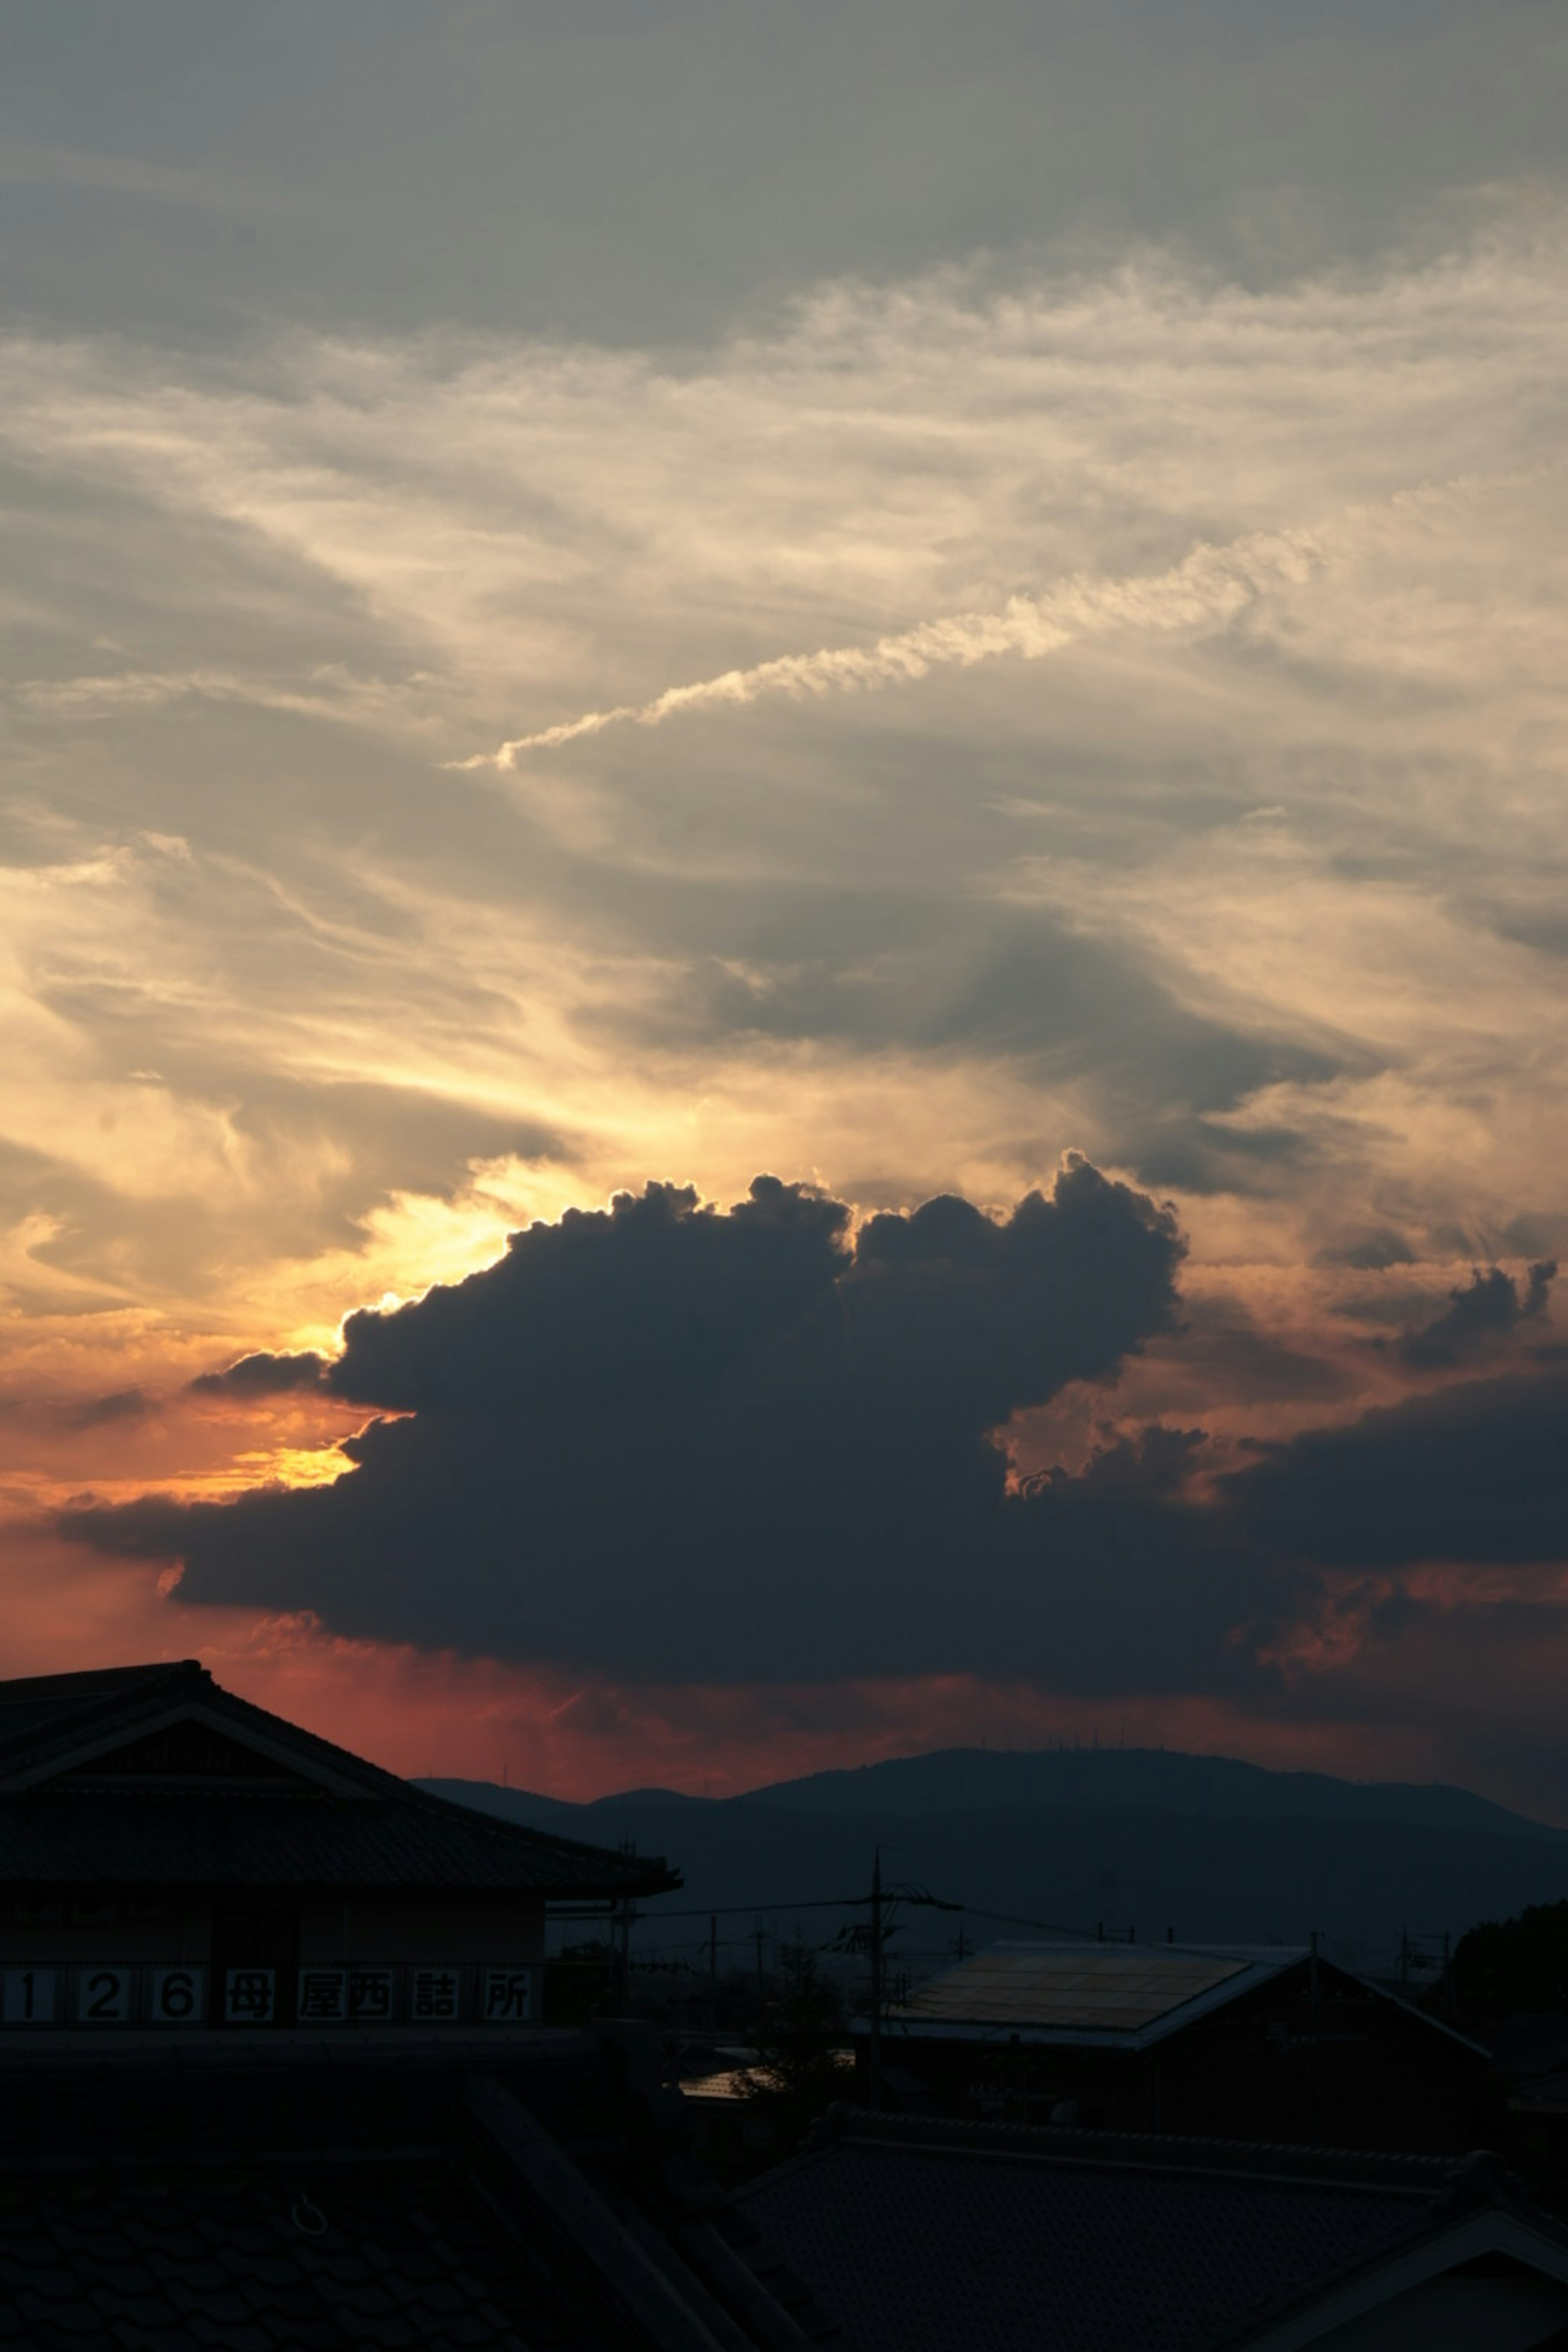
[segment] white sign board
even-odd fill
[[[76,2010],[79,2022],[99,2024],[128,2022],[131,2017],[134,1971],[129,1967],[106,1965],[96,1967],[82,1967],[78,1972]]]
[[[0,2025],[68,2023],[87,2027],[126,2025],[273,2025],[290,2011],[273,1967],[232,1966],[218,1972],[209,2011],[207,1967],[202,1964],[80,1964],[10,1967],[0,1971]],[[394,1965],[358,1963],[300,1966],[296,1976],[291,2019],[300,2025],[437,2025],[468,2021],[515,2025],[540,2021],[542,1971],[539,1963],[404,1963]]]
[[[163,2024],[201,2024],[205,2017],[205,1969],[199,1967],[170,1967],[154,1969],[152,1973],[149,2015],[153,2022]]]
[[[55,1973],[49,1969],[27,1968],[5,1972],[0,1990],[0,2014],[6,2024],[53,2024],[55,2015]]]

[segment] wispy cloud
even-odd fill
[[[1235,618],[1268,584],[1305,579],[1320,551],[1310,532],[1252,535],[1221,547],[1199,546],[1179,564],[1155,576],[1102,580],[1080,574],[1042,596],[1013,596],[1001,611],[950,614],[879,639],[870,647],[825,647],[808,655],[782,656],[662,692],[647,702],[596,711],[502,743],[496,751],[447,763],[458,770],[511,769],[529,751],[553,750],[623,723],[654,728],[675,717],[779,696],[791,698],[885,688],[924,678],[935,667],[967,667],[1009,655],[1037,661],[1083,636],[1124,627],[1166,631],[1221,625]]]
[[[242,354],[35,334],[0,341],[0,450],[28,489],[14,514],[16,576],[37,614],[0,702],[19,799],[0,871],[0,1036],[12,1082],[0,1176],[5,1225],[51,1221],[16,1279],[88,1304],[174,1297],[185,1320],[241,1292],[258,1303],[237,1345],[319,1344],[355,1283],[427,1279],[504,1228],[468,1167],[510,1165],[508,1200],[548,1206],[658,1171],[721,1192],[767,1164],[884,1200],[938,1186],[1014,1198],[1069,1141],[1190,1198],[1198,1249],[1257,1267],[1352,1250],[1361,1232],[1397,1229],[1441,1293],[1473,1256],[1514,1262],[1557,1249],[1559,969],[1568,235],[1549,203],[1520,204],[1467,247],[1247,289],[1145,250],[1103,271],[963,268],[817,290],[699,352],[502,336],[253,333]],[[143,1377],[100,1364],[96,1393]]]

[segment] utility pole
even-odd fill
[[[764,1994],[763,1958],[764,1928],[760,1919],[753,1931],[756,1949],[756,1985],[758,2000],[763,2000]]]
[[[625,2016],[628,2006],[628,1980],[625,1904],[618,1901],[612,1906],[610,1923],[613,1978],[613,1993],[616,2015]]]
[[[1310,2027],[1308,2038],[1308,2064],[1309,2145],[1318,2146],[1321,2137],[1321,2089],[1320,2080],[1319,2054],[1321,2040],[1320,1977],[1319,1972],[1319,1930],[1310,1930],[1309,1993]]]
[[[879,1845],[875,1852],[870,1899],[870,2031],[868,2062],[868,2103],[872,2113],[879,2112],[881,2100],[882,1897]]]
[[[716,1993],[718,1979],[718,1961],[717,1915],[710,1915],[709,1944],[709,1975],[710,1990]]]

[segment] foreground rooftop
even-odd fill
[[[0,1885],[85,1885],[476,1890],[584,1899],[652,1895],[681,1884],[662,1858],[622,1854],[485,1814],[428,1792],[221,1688],[198,1661],[179,1662],[0,1682]]]

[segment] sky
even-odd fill
[[[490,1778],[574,1797],[654,1782],[716,1795],[805,1770],[950,1744],[1135,1739],[1365,1776],[1451,1780],[1568,1822],[1568,1318],[1563,1311],[1568,783],[1568,32],[1555,5],[1326,0],[546,0],[52,2],[0,26],[0,1554],[8,1673],[199,1654],[226,1685],[405,1771]]]

